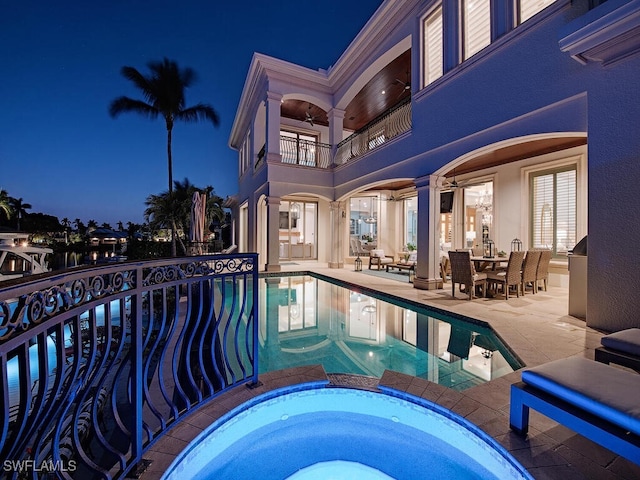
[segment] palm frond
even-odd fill
[[[220,121],[218,114],[212,106],[200,103],[180,111],[175,117],[176,120],[181,120],[187,122],[195,122],[201,120],[207,120],[212,122],[214,126],[218,126]]]
[[[149,78],[145,76],[141,73],[135,68],[130,66],[125,66],[120,70],[123,77],[132,82],[143,94],[148,103],[153,103],[154,99],[153,96],[154,94],[152,86]]]
[[[122,113],[133,112],[141,114],[150,118],[155,119],[160,113],[160,111],[152,105],[150,105],[140,100],[132,99],[125,96],[121,96],[112,101],[109,110],[110,116],[115,117]]]

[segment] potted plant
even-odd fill
[[[409,241],[406,245],[406,250],[410,252],[412,252],[416,250],[416,245],[414,243],[410,242]]]

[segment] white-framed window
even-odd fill
[[[248,133],[241,147],[239,154],[239,171],[241,176],[249,168],[250,158],[250,134]]]
[[[524,22],[542,10],[556,1],[557,0],[517,0],[518,25]]]
[[[443,75],[443,64],[444,60],[443,51],[443,26],[442,5],[439,5],[429,13],[423,20],[422,24],[423,34],[423,86],[426,86],[439,78]]]
[[[463,50],[464,60],[469,58],[491,43],[491,0],[462,0],[462,6],[463,28],[462,34],[463,38]]]
[[[577,171],[575,165],[569,165],[552,170],[532,172],[530,176],[530,190],[531,194],[530,211],[531,224],[530,229],[530,245],[534,248],[547,248],[552,250],[554,256],[564,256],[577,244]]]

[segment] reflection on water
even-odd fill
[[[386,369],[392,370],[427,379],[457,390],[462,390],[509,373],[521,367],[518,361],[489,328],[445,316],[427,309],[410,309],[309,276],[264,277],[260,290],[260,372],[264,372],[301,365],[322,364],[327,373],[349,373],[380,377]]]

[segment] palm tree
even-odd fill
[[[111,116],[115,117],[124,112],[133,112],[141,114],[153,119],[162,116],[165,121],[167,133],[168,178],[169,193],[170,197],[173,192],[172,151],[172,131],[175,121],[195,122],[201,120],[211,121],[215,126],[219,126],[219,116],[212,106],[199,103],[191,107],[186,107],[185,90],[196,81],[196,75],[194,70],[190,68],[180,69],[176,62],[164,58],[161,62],[155,61],[148,64],[150,75],[146,76],[133,67],[126,66],[121,69],[122,75],[133,83],[142,93],[145,100],[138,100],[123,96],[116,98],[111,104],[109,109]],[[175,220],[172,218],[170,223],[172,231],[172,255],[176,257]]]
[[[20,231],[20,220],[27,214],[26,210],[31,209],[33,205],[26,203],[24,203],[22,198],[17,199],[15,198],[10,198],[10,202],[13,210],[14,215],[16,216],[17,230]]]
[[[8,195],[7,191],[3,189],[0,189],[0,211],[4,213],[8,220],[10,218],[13,212],[11,205],[11,199]]]

